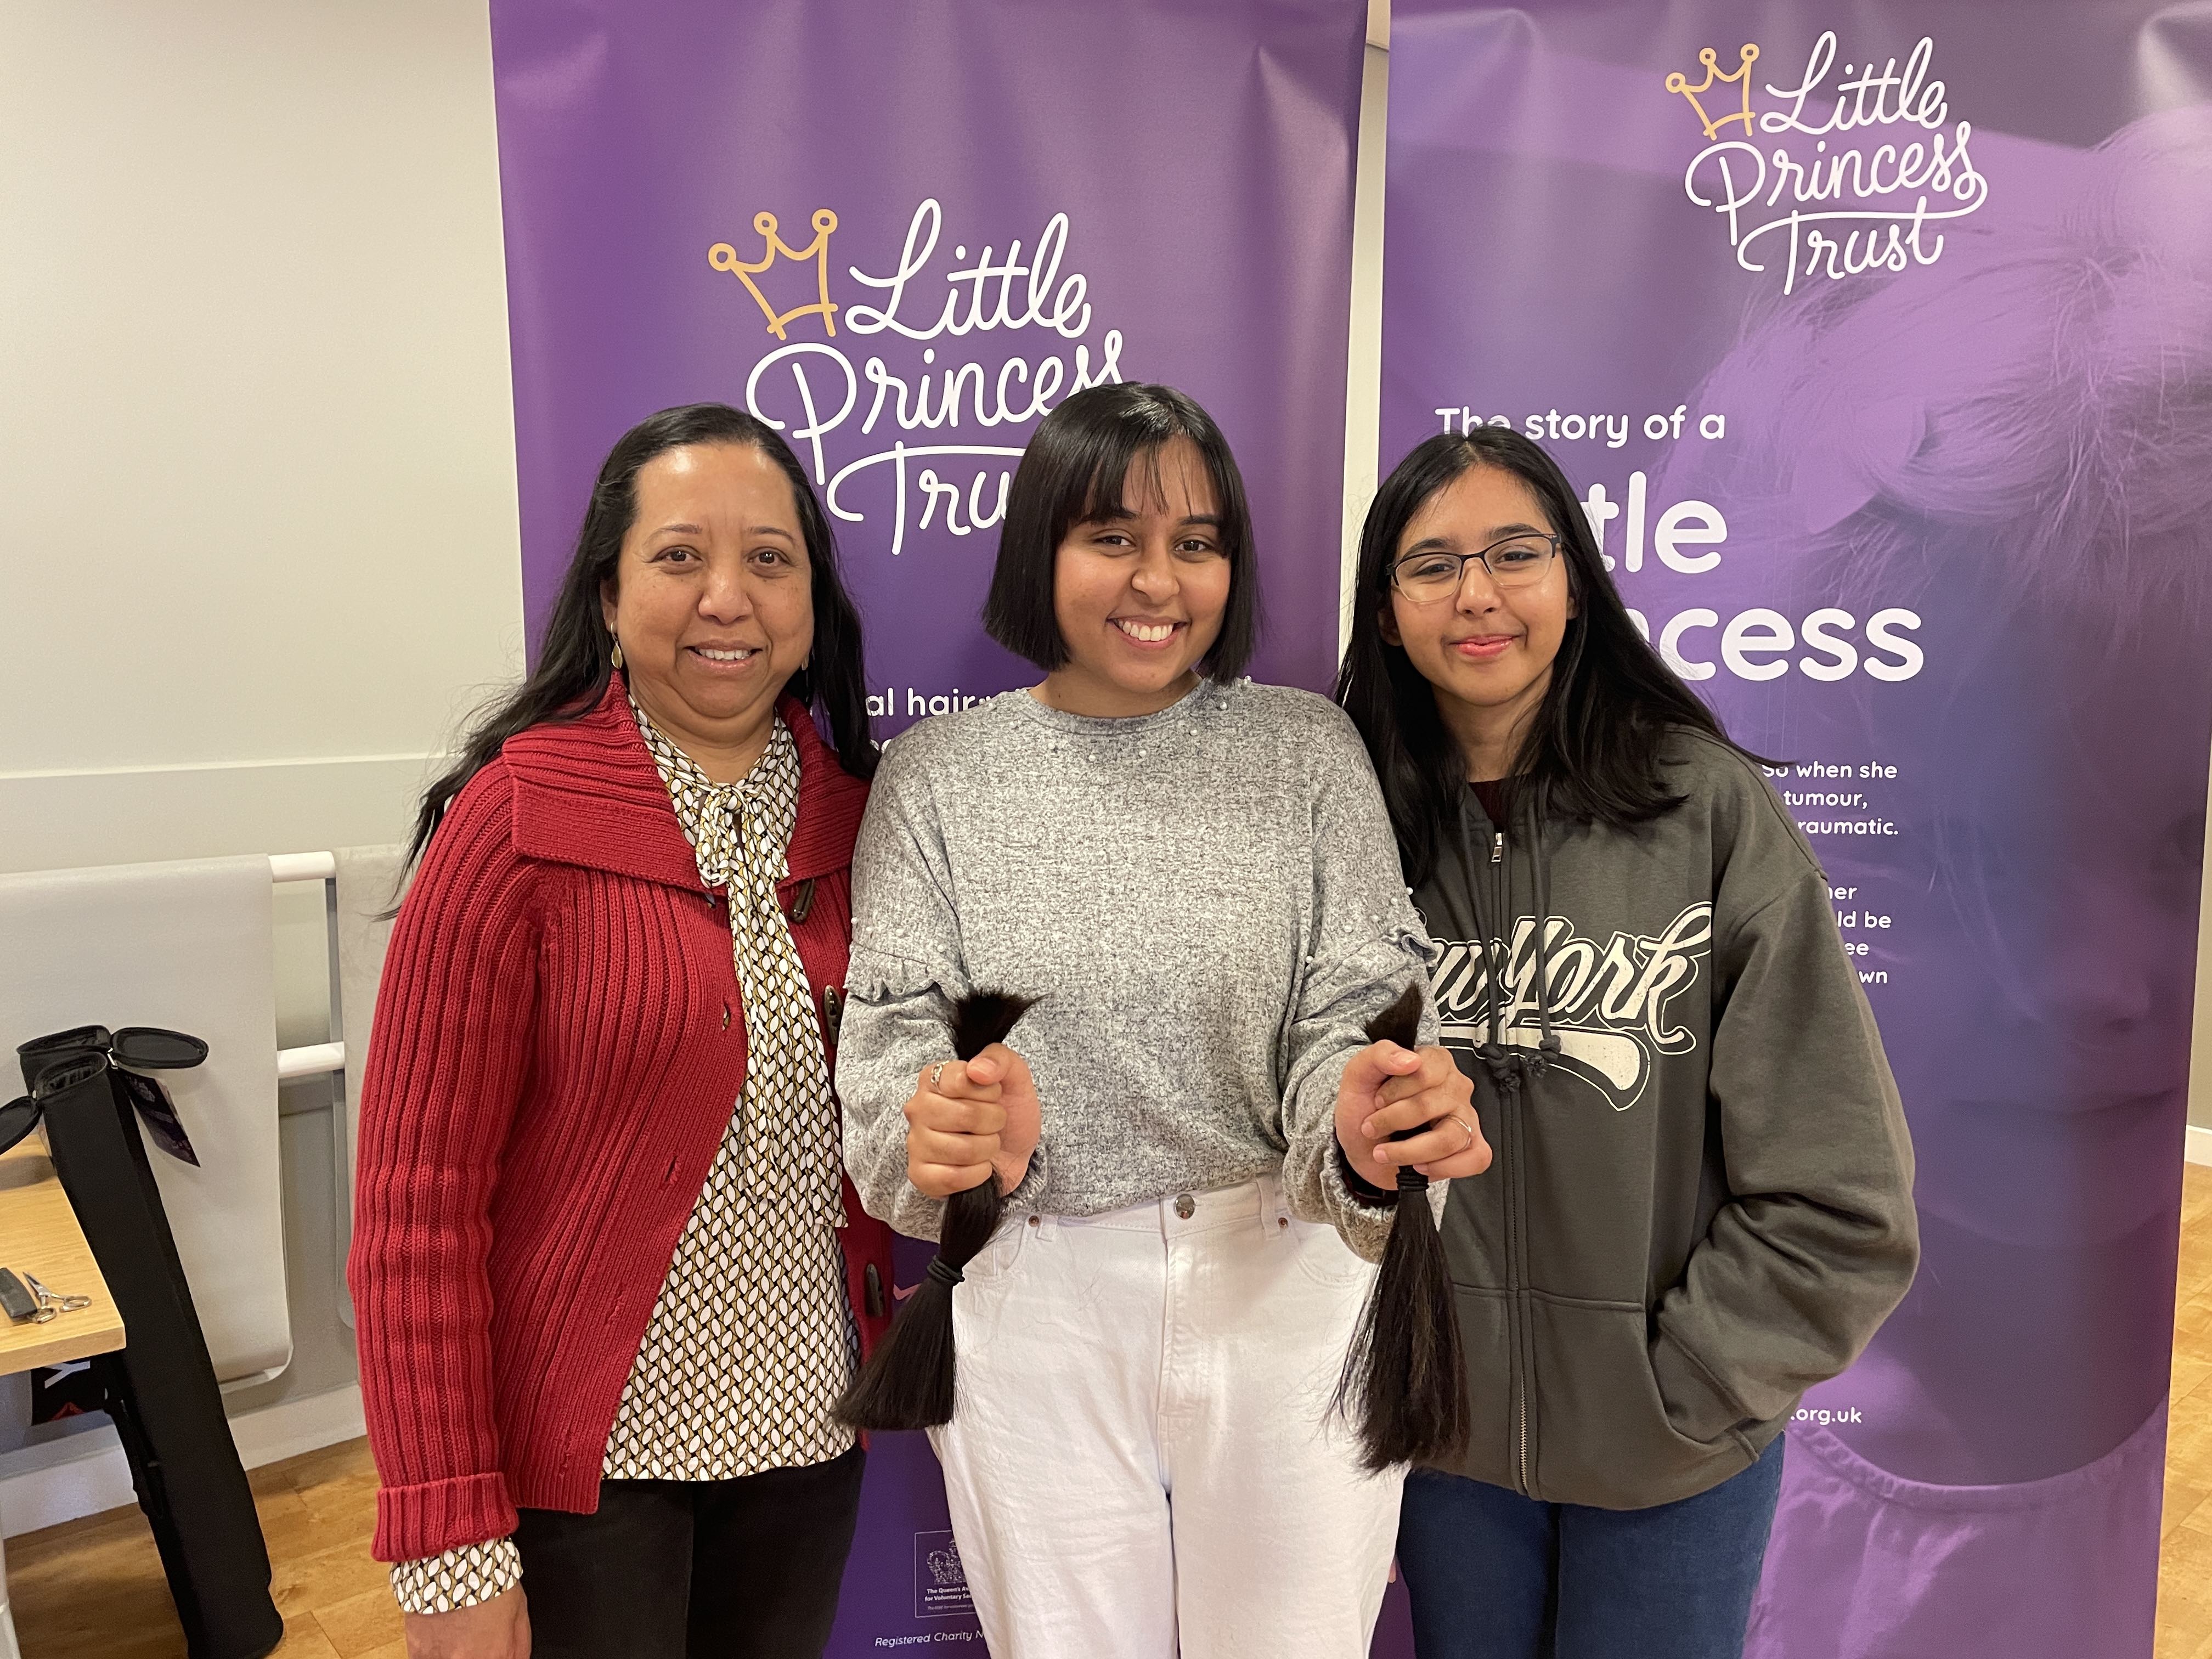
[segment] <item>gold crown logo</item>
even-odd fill
[[[755,216],[753,228],[764,240],[764,255],[756,263],[741,259],[732,245],[719,241],[708,250],[709,264],[716,270],[737,276],[767,318],[767,330],[781,340],[786,338],[786,325],[805,315],[819,314],[830,337],[836,337],[834,313],[838,307],[829,297],[829,239],[839,222],[835,212],[823,207],[811,216],[814,240],[804,248],[793,249],[780,237],[776,216],[765,210]],[[813,260],[817,301],[779,313],[754,278],[768,271],[780,257],[794,262]]]
[[[1692,87],[1680,71],[1668,74],[1664,84],[1667,91],[1684,95],[1698,115],[1707,139],[1717,138],[1719,128],[1741,119],[1747,138],[1753,131],[1749,69],[1761,53],[1757,44],[1747,43],[1741,46],[1739,69],[1729,74],[1718,72],[1716,51],[1709,46],[1698,54],[1705,71],[1705,80]],[[1708,115],[1698,95],[1712,88],[1716,82],[1741,84],[1741,108],[1715,118]]]

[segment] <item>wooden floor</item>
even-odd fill
[[[2156,1659],[2212,1659],[2212,1167],[2185,1165],[2160,1582]]]
[[[401,1622],[385,1570],[367,1553],[374,1519],[375,1474],[365,1441],[356,1440],[252,1471],[251,1480],[273,1565],[272,1591],[287,1632],[276,1653],[287,1659],[405,1659]],[[10,1539],[6,1547],[9,1586],[20,1644],[26,1659],[185,1659],[185,1650],[149,1527],[135,1506]]]
[[[376,1481],[364,1442],[355,1441],[254,1471],[252,1479],[274,1567],[273,1593],[287,1624],[281,1659],[404,1659],[401,1626],[384,1570],[368,1557]],[[10,1591],[25,1659],[184,1659],[185,1651],[147,1525],[136,1509],[125,1509],[17,1538],[6,1546]],[[2186,1170],[2155,1659],[2212,1659],[2212,1169],[2191,1165]]]

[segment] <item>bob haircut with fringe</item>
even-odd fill
[[[1203,457],[1217,499],[1221,539],[1231,566],[1231,591],[1220,633],[1198,666],[1210,680],[1224,684],[1243,672],[1256,641],[1260,623],[1255,557],[1249,507],[1242,477],[1225,439],[1211,416],[1188,395],[1162,385],[1118,382],[1091,386],[1068,398],[1043,419],[1027,447],[1012,480],[994,571],[981,618],[990,638],[1048,672],[1066,664],[1070,655],[1054,613],[1054,579],[1058,549],[1073,528],[1130,511],[1124,495],[1133,465],[1149,465],[1151,485],[1158,486],[1159,453],[1174,439],[1188,438]]]

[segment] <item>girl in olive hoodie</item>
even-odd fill
[[[1446,1042],[1471,1076],[1492,1168],[1451,1185],[1443,1226],[1467,1363],[1473,1435],[1460,1466],[1412,1473],[1398,1540],[1421,1659],[1721,1659],[1740,1653],[1781,1475],[1782,1429],[1805,1389],[1845,1368],[1906,1290],[1917,1260],[1910,1144],[1878,1033],[1840,942],[1824,873],[1762,775],[1635,629],[1565,478],[1540,447],[1506,428],[1426,440],[1384,483],[1364,523],[1352,637],[1337,694],[1368,745],[1394,821],[1407,879],[1439,953],[1431,976]]]

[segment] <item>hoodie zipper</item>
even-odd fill
[[[1522,1266],[1526,1249],[1521,1177],[1522,1091],[1493,1073],[1498,1102],[1496,1164],[1492,1175],[1504,1186],[1508,1340],[1513,1358],[1510,1374],[1513,1478],[1522,1495],[1530,1495],[1528,1394],[1526,1274]],[[1509,1050],[1498,1008],[1506,994],[1501,954],[1510,958],[1507,943],[1512,932],[1511,883],[1504,826],[1484,816],[1491,832],[1489,858],[1483,860],[1462,817],[1461,845],[1473,934],[1482,954],[1486,981],[1484,1043]]]
[[[1516,1468],[1521,1493],[1532,1495],[1528,1462],[1528,1399],[1530,1381],[1526,1363],[1528,1310],[1525,1295],[1527,1246],[1523,1221],[1522,1141],[1525,1115],[1525,1090],[1516,1089],[1511,1094],[1513,1123],[1510,1131],[1516,1154],[1511,1165],[1507,1198],[1510,1209],[1510,1225],[1514,1243],[1515,1297],[1517,1311],[1515,1352],[1516,1386],[1514,1407]],[[1499,929],[1506,963],[1510,965],[1515,918],[1512,913],[1510,871],[1504,864],[1506,836],[1501,826],[1494,830],[1492,863],[1498,872]],[[1493,988],[1502,1001],[1506,997],[1506,988],[1493,975]]]
[[[1527,1407],[1528,1382],[1523,1354],[1527,1310],[1522,1295],[1525,1249],[1520,1198],[1521,1091],[1499,1089],[1501,1109],[1510,1103],[1510,1123],[1500,1123],[1511,1153],[1506,1155],[1506,1196],[1510,1255],[1509,1271],[1514,1312],[1513,1350],[1514,1353],[1513,1425],[1516,1480],[1522,1496],[1529,1495]],[[1495,931],[1501,938],[1506,960],[1510,962],[1512,927],[1510,871],[1505,868],[1506,837],[1503,826],[1493,824],[1491,853],[1492,915],[1498,920]],[[1486,963],[1492,997],[1502,999],[1506,995],[1498,961],[1493,957]],[[1492,956],[1492,941],[1485,939],[1486,957]]]
[[[1516,1425],[1519,1486],[1522,1496],[1531,1496],[1528,1474],[1526,1414],[1526,1395],[1524,1387],[1516,1400]]]

